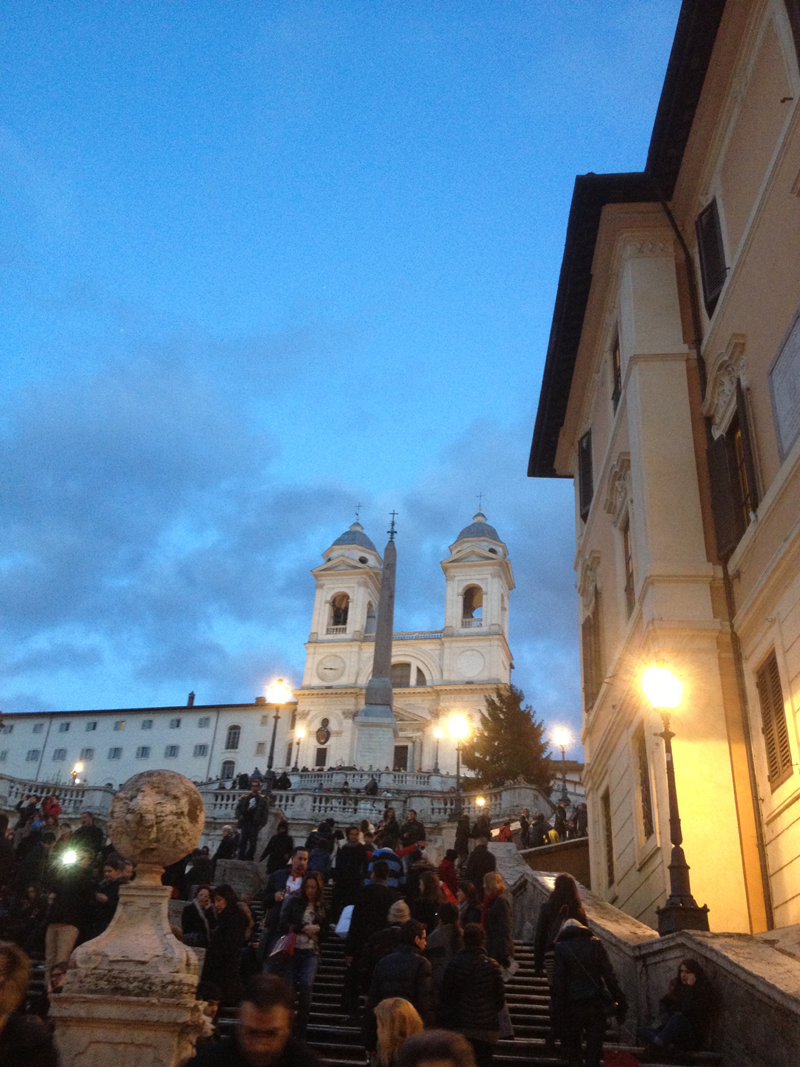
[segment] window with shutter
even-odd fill
[[[648,757],[643,725],[641,723],[634,736],[633,743],[638,780],[640,804],[642,823],[642,831],[645,841],[649,839],[654,832],[654,819]]]
[[[615,883],[614,860],[614,843],[612,818],[609,789],[602,794],[601,801],[604,831],[607,887],[611,889]]]
[[[591,506],[593,495],[593,475],[591,429],[580,438],[578,445],[579,508],[581,520],[585,521]]]
[[[773,650],[757,673],[756,679],[762,720],[762,730],[764,739],[770,787],[773,792],[792,775],[792,757],[784,700],[776,656]]]
[[[591,613],[587,615],[582,624],[582,645],[584,708],[587,715],[591,710],[599,693],[603,678],[601,634],[600,629],[600,593],[598,589],[595,593],[594,602]]]
[[[714,199],[700,213],[696,221],[696,229],[705,307],[708,315],[712,315],[727,276],[727,269],[719,216],[716,199]]]
[[[613,383],[612,398],[613,410],[616,413],[621,392],[621,359],[619,339],[619,335],[617,333],[612,348],[612,367]]]
[[[758,500],[753,448],[749,432],[744,392],[738,379],[736,412],[725,434],[718,437],[707,449],[707,458],[718,556],[725,560],[733,551],[744,533],[758,505]]]
[[[622,530],[624,563],[626,608],[628,617],[631,615],[635,606],[635,592],[630,529],[630,519],[627,517]]]

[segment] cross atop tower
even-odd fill
[[[393,541],[395,536],[396,530],[396,525],[395,520],[397,515],[397,511],[391,511],[391,524],[390,529],[388,532],[390,541]]]
[[[359,502],[356,506],[355,514],[356,522],[360,522],[360,510],[363,505]]]
[[[482,511],[482,498],[484,494],[482,492],[478,494],[478,502],[479,506],[477,510]]]

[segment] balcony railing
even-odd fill
[[[328,626],[326,630],[326,635],[339,635],[347,633],[347,626],[343,625],[339,626]]]
[[[461,624],[462,628],[477,628],[481,627],[483,622],[482,618],[462,618]]]

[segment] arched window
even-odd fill
[[[463,593],[463,598],[462,621],[463,625],[479,625],[482,618],[483,596],[483,590],[478,586],[468,586]]]
[[[235,772],[235,762],[232,760],[226,760],[222,762],[220,778],[223,780],[233,779]]]
[[[225,750],[232,751],[238,750],[240,738],[240,725],[232,725],[228,727],[225,745]]]
[[[364,632],[366,634],[374,634],[376,631],[377,618],[373,603],[370,601],[367,606],[367,609]]]
[[[408,688],[411,684],[411,664],[407,662],[392,664],[391,671],[391,683],[393,688]]]
[[[337,593],[332,597],[331,604],[331,627],[346,627],[348,619],[350,597],[345,593]]]

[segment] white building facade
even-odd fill
[[[382,569],[382,557],[357,522],[323,553],[323,563],[313,570],[316,590],[302,686],[294,691],[296,703],[275,707],[259,696],[252,704],[203,705],[4,715],[0,729],[0,774],[30,781],[69,785],[75,764],[84,764],[78,777],[93,786],[118,786],[136,772],[161,768],[174,769],[196,782],[229,781],[241,774],[265,773],[272,749],[274,769],[354,767],[357,729],[353,721],[364,703],[364,691],[371,674]],[[443,565],[444,623],[438,630],[394,633],[392,656],[392,681],[398,733],[393,770],[454,772],[456,746],[448,731],[448,719],[458,713],[479,722],[486,696],[510,681],[512,658],[508,643],[508,603],[515,584],[506,546],[480,511],[452,544]]]

